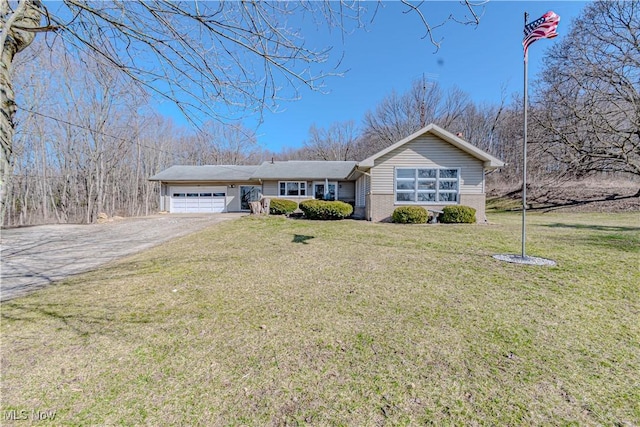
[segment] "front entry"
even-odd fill
[[[314,192],[314,198],[322,200],[336,200],[337,192],[337,182],[324,182],[314,182],[313,188]]]
[[[261,186],[240,186],[240,190],[241,210],[250,210],[249,203],[255,201],[259,201],[261,197]]]

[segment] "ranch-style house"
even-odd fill
[[[503,162],[438,126],[431,124],[362,161],[269,161],[253,166],[217,165],[193,166],[173,166],[148,179],[161,182],[160,209],[172,213],[208,213],[249,211],[249,202],[265,197],[290,199],[298,202],[311,198],[346,201],[354,206],[354,217],[375,221],[387,221],[397,206],[418,205],[430,210],[440,210],[447,205],[464,205],[476,208],[476,221],[485,222],[485,173],[503,166]]]

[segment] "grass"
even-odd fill
[[[25,297],[2,304],[2,408],[4,421],[20,411],[56,411],[51,425],[601,425],[640,425],[640,268],[640,226],[637,214],[528,214],[528,254],[556,260],[558,267],[514,265],[497,261],[490,255],[520,251],[520,215],[492,213],[490,225],[399,225],[349,221],[325,222],[250,217],[223,223]]]

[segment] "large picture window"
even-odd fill
[[[396,202],[405,203],[415,203],[419,204],[430,203],[457,203],[459,199],[459,169],[431,168],[397,168],[395,172],[395,198]]]
[[[280,181],[279,184],[279,196],[307,196],[307,182]]]

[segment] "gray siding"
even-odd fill
[[[355,202],[355,183],[351,181],[338,181],[338,199],[349,202]]]
[[[373,194],[394,194],[394,171],[396,167],[417,167],[421,166],[449,168],[460,168],[460,194],[483,194],[484,190],[483,185],[484,172],[483,165],[481,161],[433,135],[426,134],[375,160],[375,165],[371,170],[371,190]]]
[[[370,189],[370,180],[369,176],[365,175],[361,175],[356,182],[356,207],[366,207],[366,196]]]
[[[239,212],[240,210],[239,184],[233,187],[235,188],[227,187],[226,197],[227,207],[227,212]]]
[[[306,181],[302,180],[278,180],[274,181],[263,181],[262,187],[264,197],[276,198],[280,197],[293,200],[301,200],[311,198],[311,182]],[[279,182],[283,181],[307,182],[307,197],[301,196],[296,197],[292,196],[279,196]]]
[[[262,185],[263,189],[263,195],[266,197],[272,197],[270,198],[278,197],[278,181],[264,181]]]
[[[346,181],[338,181],[338,200],[355,201],[355,186],[354,182]],[[278,198],[279,197],[279,181],[263,181],[263,194],[265,197]],[[317,181],[307,181],[307,197],[300,197],[283,196],[281,197],[293,200],[299,199],[300,200],[311,198],[313,194],[312,184]],[[335,182],[334,180],[329,182]]]
[[[170,208],[170,198],[171,188],[182,187],[224,187],[226,196],[226,211],[231,212],[235,212],[240,211],[240,206],[239,189],[240,185],[253,185],[260,186],[259,181],[251,181],[231,183],[215,181],[195,181],[191,182],[161,182],[160,209],[168,212]]]

